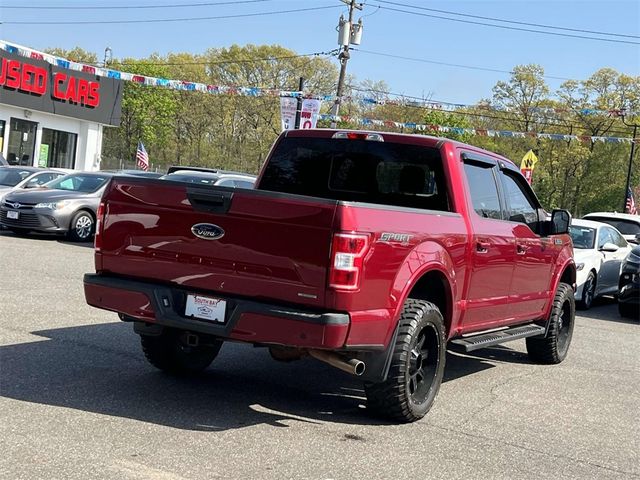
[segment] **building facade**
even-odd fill
[[[123,84],[117,79],[97,76],[91,73],[72,70],[51,64],[37,58],[27,58],[0,50],[0,151],[9,164],[60,168],[78,170],[99,170],[101,156],[104,127],[119,125]]]

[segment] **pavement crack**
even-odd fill
[[[453,428],[448,428],[435,425],[432,425],[433,428],[450,433],[462,435],[467,437],[485,441],[493,442],[528,452],[552,457],[559,459],[566,460],[612,472],[632,476],[636,478],[640,478],[640,474],[596,463],[592,461],[575,458],[565,455],[559,454],[549,451],[534,448],[482,435],[470,433]]]

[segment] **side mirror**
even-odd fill
[[[564,234],[568,233],[572,218],[570,213],[568,210],[558,209],[553,209],[551,217],[551,234],[554,235],[560,234]]]
[[[608,242],[605,242],[599,249],[600,251],[607,252],[615,252],[619,250],[618,246],[612,243]]]

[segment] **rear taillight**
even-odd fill
[[[94,239],[94,247],[97,252],[101,251],[102,241],[102,229],[104,221],[105,207],[105,203],[101,202],[98,207],[96,219],[96,225]]]
[[[329,285],[331,288],[344,290],[354,290],[358,289],[365,256],[369,248],[370,238],[368,234],[352,233],[338,233],[333,236],[332,246],[331,263],[329,275]]]

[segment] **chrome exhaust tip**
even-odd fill
[[[357,359],[348,359],[342,356],[332,352],[320,350],[308,350],[309,355],[332,366],[355,376],[360,376],[364,374],[366,367],[365,363]]]

